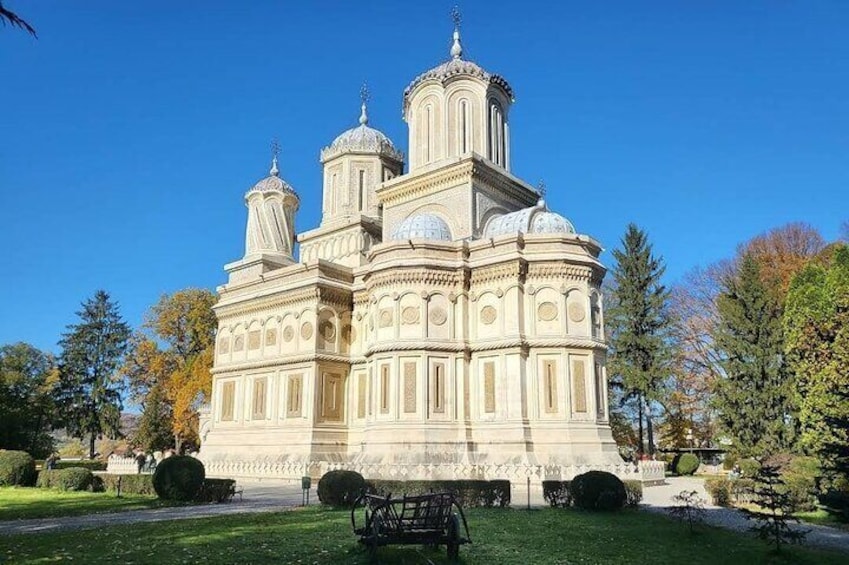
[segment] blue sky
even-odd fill
[[[161,294],[192,286],[213,288],[226,280],[221,266],[242,256],[245,219],[243,193],[267,172],[271,137],[280,137],[282,174],[301,194],[298,230],[316,226],[320,212],[320,148],[358,120],[358,89],[365,79],[371,86],[370,121],[406,150],[406,127],[401,118],[401,92],[413,77],[448,57],[451,2],[289,2],[5,0],[5,5],[31,22],[39,33],[38,41],[17,30],[0,27],[0,217],[2,244],[0,343],[23,340],[51,350],[81,301],[102,287],[111,293],[133,325]],[[765,230],[792,221],[807,221],[832,240],[849,214],[849,8],[846,1],[729,1],[511,2],[462,2],[464,56],[509,79],[517,95],[511,118],[513,172],[531,183],[546,181],[549,205],[611,249],[631,220],[648,230],[657,252],[666,258],[670,283],[695,266],[731,255],[737,244]]]

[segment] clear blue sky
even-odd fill
[[[242,194],[268,170],[270,138],[281,138],[281,173],[301,194],[298,230],[316,226],[320,212],[320,148],[357,121],[359,85],[367,79],[373,92],[370,120],[406,151],[406,127],[401,118],[401,92],[412,78],[446,58],[450,44],[449,2],[286,2],[5,0],[5,5],[33,23],[40,39],[0,27],[0,231],[2,238],[0,343],[24,340],[51,350],[81,301],[102,287],[111,293],[133,325],[161,294],[192,286],[213,288],[226,280],[221,266],[242,256],[246,215]],[[612,249],[631,220],[644,227],[668,264],[669,283],[691,268],[732,254],[739,241],[789,221],[808,221],[833,240],[849,209],[849,1],[729,0],[725,1],[515,2],[462,2],[464,54],[491,71],[505,75],[517,93],[511,117],[513,172],[533,184],[544,178],[551,206]]]

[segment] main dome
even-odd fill
[[[452,237],[449,226],[443,219],[436,215],[432,214],[423,213],[409,216],[399,224],[392,234],[392,240],[422,239],[442,241],[451,241]]]
[[[456,28],[454,34],[454,43],[450,53],[452,58],[448,61],[437,66],[417,76],[405,89],[403,95],[405,110],[408,105],[410,95],[419,85],[432,80],[440,82],[443,86],[455,78],[466,76],[471,76],[489,84],[497,85],[505,92],[509,99],[513,101],[513,90],[505,78],[497,74],[489,73],[477,64],[471,61],[462,58],[462,47],[460,43],[459,32]]]
[[[372,153],[384,155],[398,161],[403,161],[403,154],[383,132],[368,126],[368,120],[365,103],[363,103],[359,126],[346,130],[334,139],[332,143],[321,150],[321,160],[324,161],[344,153]]]

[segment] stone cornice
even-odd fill
[[[450,340],[427,341],[420,339],[407,341],[396,341],[389,343],[382,343],[376,344],[367,349],[365,353],[366,358],[381,353],[390,353],[398,351],[406,351],[404,352],[416,351],[463,352],[467,349],[465,342]]]
[[[492,265],[478,267],[471,270],[470,283],[472,288],[483,285],[488,285],[499,281],[508,280],[513,280],[522,283],[528,268],[527,262],[522,259],[515,259]]]
[[[529,283],[533,280],[544,279],[566,280],[589,281],[593,278],[594,270],[589,267],[576,265],[567,264],[562,262],[530,262],[528,266],[527,279]]]
[[[448,287],[462,287],[464,283],[464,269],[433,269],[415,268],[405,269],[395,268],[369,276],[366,282],[369,289],[398,285],[421,285]]]
[[[329,353],[315,352],[310,352],[283,356],[273,357],[223,365],[217,365],[210,370],[210,373],[214,375],[268,368],[285,369],[285,365],[291,365],[308,362],[336,362],[346,364],[350,364],[351,360],[349,356]]]

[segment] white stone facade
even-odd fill
[[[364,106],[359,128],[346,131],[322,152],[324,197],[321,227],[299,235],[301,262],[288,264],[279,253],[295,246],[292,234],[269,261],[251,255],[227,266],[231,279],[220,290],[212,403],[201,419],[201,456],[210,475],[296,477],[337,468],[359,469],[367,478],[504,478],[519,482],[571,477],[590,468],[606,468],[626,478],[640,478],[640,471],[621,462],[609,428],[603,313],[599,288],[605,271],[599,261],[600,245],[590,237],[577,234],[568,220],[548,210],[535,189],[509,173],[508,114],[513,92],[504,79],[462,59],[457,37],[450,61],[418,77],[404,92],[404,116],[409,125],[410,173],[403,174],[403,157],[384,135],[368,126]]]

